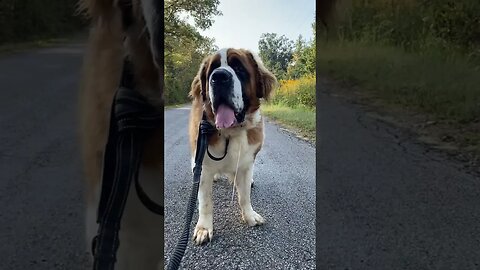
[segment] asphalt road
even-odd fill
[[[266,219],[266,224],[259,227],[249,227],[241,222],[237,200],[231,201],[232,185],[226,180],[218,180],[213,186],[214,206],[214,232],[213,241],[204,246],[196,246],[190,241],[182,265],[184,269],[315,269],[315,148],[310,144],[300,140],[273,124],[266,123],[266,138],[264,146],[258,155],[254,170],[255,184],[252,191],[252,204],[255,210]],[[190,161],[190,148],[188,142],[188,108],[169,109],[165,113],[165,203],[166,207],[165,226],[165,257],[168,261],[183,227],[186,204],[190,194],[192,177]],[[195,213],[192,224],[194,228],[198,216]]]
[[[467,270],[480,269],[480,178],[468,173],[459,162],[453,160],[444,154],[430,150],[427,146],[418,143],[408,132],[370,117],[369,108],[349,103],[332,95],[330,89],[321,84],[317,110],[320,136],[317,150],[318,174],[317,187],[319,191],[317,195],[317,269],[415,269],[463,269]]]
[[[87,261],[84,232],[82,180],[80,174],[80,156],[78,152],[76,110],[79,75],[83,50],[83,45],[72,44],[58,48],[42,49],[0,57],[0,270],[16,269],[48,270],[57,269],[84,269]]]
[[[462,164],[415,141],[408,132],[370,117],[367,109],[331,95],[321,84],[321,91],[318,102],[319,134],[317,151],[309,144],[297,139],[275,125],[268,124],[266,145],[259,154],[254,176],[257,181],[252,194],[253,206],[268,222],[262,227],[249,228],[241,223],[237,204],[231,201],[231,185],[225,181],[214,184],[215,207],[214,222],[215,230],[213,243],[199,247],[190,244],[183,262],[187,269],[313,269],[317,258],[317,269],[480,269],[480,179],[463,168]],[[84,232],[81,170],[77,141],[76,105],[83,45],[73,44],[57,48],[43,49],[0,57],[0,270],[39,269],[88,269]],[[188,111],[184,109],[166,110],[165,142],[166,182],[166,260],[171,253],[182,225],[186,202],[190,193],[190,160],[186,128]],[[317,186],[319,193],[315,194],[315,151],[318,160]],[[318,217],[315,237],[314,217]]]

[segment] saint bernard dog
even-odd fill
[[[264,223],[264,218],[252,208],[250,197],[254,162],[257,154],[261,149],[264,138],[264,127],[263,118],[260,111],[260,99],[268,99],[275,87],[277,82],[273,74],[265,68],[259,57],[247,50],[230,48],[220,50],[204,59],[197,74],[192,83],[190,95],[193,100],[189,124],[189,130],[193,168],[199,125],[204,112],[208,121],[216,128],[216,132],[208,136],[208,152],[216,157],[222,157],[225,152],[227,140],[229,141],[226,157],[219,161],[215,161],[206,154],[203,162],[200,186],[198,196],[199,218],[194,230],[193,241],[198,245],[211,240],[213,236],[213,212],[212,191],[213,179],[225,174],[234,184],[236,188],[243,221],[250,226],[260,225]]]
[[[163,65],[161,61],[163,44],[161,37],[163,20],[160,16],[163,6],[161,1],[153,0],[80,0],[79,6],[89,17],[91,25],[83,66],[83,75],[79,97],[80,101],[80,128],[81,148],[83,155],[83,170],[86,186],[85,198],[86,218],[86,247],[90,252],[91,242],[97,231],[96,214],[101,191],[102,170],[105,145],[108,137],[109,122],[112,100],[119,85],[124,57],[128,54],[133,65],[136,88],[149,102],[160,110],[163,110],[163,97],[162,92],[163,78],[162,71]],[[163,250],[164,246],[164,218],[149,211],[141,202],[133,184],[126,203],[119,233],[120,243],[115,270],[151,270],[164,268]],[[139,180],[148,196],[156,202],[163,203],[164,174],[163,151],[164,142],[163,127],[156,130],[154,135],[146,142],[140,169]],[[123,28],[120,3],[131,6],[131,19],[127,29]]]

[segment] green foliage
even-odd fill
[[[466,0],[460,1],[446,0],[363,0],[361,1],[349,1],[351,6],[347,10],[345,18],[338,26],[338,37],[342,40],[348,40],[357,42],[381,44],[397,46],[410,51],[437,49],[451,50],[463,52],[475,58],[480,58],[480,0]]]
[[[464,55],[453,58],[440,57],[443,53],[439,50],[421,54],[409,52],[391,46],[373,45],[364,45],[356,43],[345,42],[343,43],[331,43],[327,45],[322,45],[318,66],[319,71],[336,79],[357,85],[389,104],[394,104],[429,114],[439,118],[461,123],[474,122],[480,120],[480,83],[479,66],[475,67]]]
[[[77,31],[83,27],[84,22],[80,16],[74,16],[76,12],[76,0],[50,0],[47,5],[44,1],[36,0],[0,0],[0,43],[28,41],[44,38],[57,36],[74,31]]]
[[[167,0],[165,3],[165,96],[166,104],[175,104],[187,102],[191,83],[198,70],[201,63],[205,56],[217,49],[213,45],[214,40],[202,36],[197,29],[205,29],[211,26],[213,22],[213,16],[222,14],[217,9],[219,2],[218,0],[207,0],[181,1]],[[193,19],[193,25],[188,22],[188,17]]]
[[[295,110],[300,109],[305,109],[311,111],[315,111],[316,104],[315,87],[316,81],[315,77],[316,61],[316,48],[315,23],[312,23],[312,29],[314,36],[313,40],[307,41],[300,35],[295,42],[289,40],[284,36],[280,36],[271,33],[263,34],[259,42],[260,56],[268,69],[270,69],[276,76],[280,83],[280,87],[276,92],[270,104],[272,106],[288,107]]]
[[[370,92],[385,102],[416,110],[438,118],[461,123],[475,122],[480,118],[480,77],[479,73],[480,55],[480,1],[476,0],[455,1],[451,0],[372,0],[350,1],[343,1],[344,18],[338,21],[335,29],[337,40],[329,40],[320,50],[318,67],[322,72],[341,80],[353,83]]]
[[[316,46],[314,41],[308,44],[300,35],[295,44],[295,48],[293,52],[293,56],[291,61],[287,69],[287,78],[292,79],[297,79],[303,76],[315,73],[316,53]]]
[[[316,41],[315,22],[313,22],[311,26],[312,28],[314,39],[309,41],[305,40],[300,34],[298,39],[294,42],[285,37],[284,35],[280,36],[274,33],[266,33],[262,34],[259,43],[259,54],[267,68],[274,73],[279,80],[296,79],[314,74],[316,69],[315,65],[316,61]]]
[[[221,11],[218,11],[219,0],[165,0],[165,22],[169,22],[166,26],[166,33],[172,34],[175,29],[170,27],[181,27],[185,26],[186,22],[181,18],[180,14],[187,14],[193,18],[196,26],[201,29],[204,30],[212,26],[213,22],[212,17],[216,15],[221,15]],[[182,31],[180,29],[177,33]]]
[[[261,35],[258,45],[259,47],[259,54],[267,68],[275,74],[278,78],[282,79],[285,77],[287,70],[289,64],[292,59],[293,51],[293,42],[284,36],[285,35],[280,36],[275,33],[265,33]]]

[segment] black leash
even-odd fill
[[[94,257],[93,270],[113,270],[116,260],[116,253],[120,244],[119,239],[119,232],[123,213],[133,177],[138,197],[145,207],[156,214],[164,215],[164,206],[153,202],[144,191],[139,182],[139,169],[145,140],[158,128],[163,128],[163,112],[156,109],[135,89],[132,63],[125,58],[123,65],[121,81],[113,100],[111,110],[108,140],[105,149],[101,195],[97,215],[98,231],[92,242],[92,253]],[[133,23],[132,0],[119,0],[118,4],[122,14],[122,25],[125,32]]]
[[[123,68],[121,82],[113,100],[110,118],[110,126],[107,144],[105,150],[101,197],[97,214],[98,232],[92,244],[92,252],[94,256],[94,270],[113,270],[116,260],[116,255],[119,245],[119,232],[121,221],[132,179],[135,178],[135,184],[138,196],[148,209],[157,214],[164,215],[164,207],[155,203],[145,194],[138,181],[138,176],[144,142],[152,133],[155,129],[163,127],[163,112],[156,109],[138,92],[134,90],[134,82],[132,64],[125,59]]]
[[[144,97],[134,90],[134,82],[132,64],[125,59],[120,86],[114,97],[111,110],[109,133],[105,152],[101,195],[97,214],[98,232],[92,243],[92,252],[94,256],[94,270],[113,270],[116,260],[116,253],[120,244],[119,239],[119,233],[122,217],[131,183],[134,178],[137,195],[146,208],[159,215],[164,215],[164,206],[158,204],[151,200],[140,185],[138,177],[143,147],[143,143],[156,128],[163,127],[163,114],[150,105]],[[188,243],[191,223],[197,199],[203,160],[206,152],[211,159],[218,161],[223,159],[227,154],[229,139],[226,140],[225,151],[224,155],[220,158],[215,157],[208,152],[208,135],[217,131],[207,120],[204,113],[199,128],[196,151],[192,192],[188,203],[184,229],[168,265],[168,270],[175,270],[179,267]]]
[[[195,165],[193,169],[193,184],[190,199],[188,202],[183,231],[181,236],[178,241],[173,254],[168,265],[167,270],[177,270],[179,267],[187,246],[189,238],[191,222],[196,206],[197,199],[203,160],[208,147],[208,135],[217,131],[206,119],[205,113],[204,113],[199,127],[195,158]],[[225,153],[222,158],[216,158],[208,153],[209,157],[215,160],[221,160],[227,155],[228,140],[227,138]]]

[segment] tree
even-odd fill
[[[43,1],[19,0],[0,0],[0,44],[14,42],[33,40],[54,37],[76,32],[80,30],[86,25],[83,17],[76,14],[76,1],[54,0],[47,1],[48,5]]]
[[[275,33],[265,33],[261,35],[259,42],[259,54],[267,68],[269,68],[279,79],[283,79],[285,77],[288,67],[293,55],[293,42],[287,38],[283,35],[279,36]]]
[[[287,77],[290,79],[297,79],[301,77],[315,73],[316,63],[316,45],[315,24],[315,20],[312,24],[312,29],[314,36],[313,40],[307,41],[300,35],[295,42],[295,47],[292,58],[287,70]]]
[[[287,70],[287,74],[288,78],[293,79],[297,79],[302,76],[306,74],[306,63],[304,55],[307,48],[308,48],[308,44],[300,34],[299,36],[295,42],[295,48],[293,52],[292,58]]]
[[[222,13],[216,9],[218,8],[219,0],[195,0],[191,1],[183,0],[178,1],[168,0],[165,3],[165,14],[164,18],[165,24],[165,99],[167,104],[186,102],[191,83],[198,69],[201,62],[206,55],[211,53],[215,48],[213,39],[201,35],[197,29],[206,29],[213,24],[213,17]],[[193,23],[189,23],[189,19],[193,19]]]

